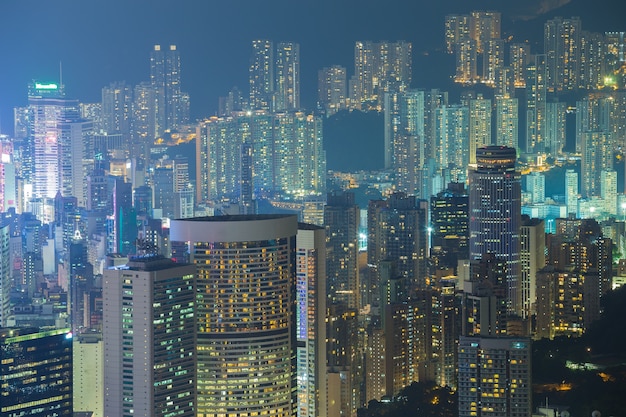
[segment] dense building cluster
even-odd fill
[[[182,60],[178,47],[155,45],[150,54],[149,80],[133,86],[117,81],[103,88],[101,103],[82,103],[66,96],[63,83],[32,82],[28,87],[28,106],[15,109],[15,136],[0,135],[0,415],[67,415],[84,410],[96,417],[164,416],[237,417],[352,417],[371,400],[393,400],[411,382],[430,382],[455,391],[460,416],[532,416],[530,359],[533,339],[582,336],[601,315],[600,298],[626,277],[626,198],[618,189],[617,161],[623,159],[626,137],[626,95],[621,77],[626,64],[623,32],[592,33],[582,30],[581,18],[555,18],[545,23],[543,51],[502,37],[500,12],[475,11],[467,15],[447,15],[445,22],[446,52],[457,55],[452,77],[462,91],[457,103],[446,90],[414,86],[411,42],[356,41],[353,74],[337,64],[318,71],[318,105],[314,112],[301,107],[299,43],[252,40],[248,92],[234,88],[219,100],[218,114],[191,122],[189,94],[182,91]],[[383,171],[371,173],[328,172],[324,144],[324,121],[339,112],[374,111],[383,115]],[[356,195],[360,187],[379,192],[363,204]],[[194,156],[169,153],[188,147]]]

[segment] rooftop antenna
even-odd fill
[[[59,61],[59,87],[62,93],[63,89],[64,91],[63,87],[62,72],[62,61]]]

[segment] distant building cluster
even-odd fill
[[[353,417],[372,400],[391,400],[412,382],[432,382],[455,391],[460,416],[494,415],[528,417],[532,416],[532,340],[582,336],[601,315],[600,298],[626,279],[626,202],[617,169],[625,155],[626,95],[623,90],[624,34],[583,32],[579,17],[546,21],[544,50],[531,54],[530,45],[502,39],[500,12],[475,11],[467,15],[447,15],[445,22],[446,52],[457,54],[454,80],[462,91],[457,101],[444,89],[414,86],[411,42],[355,41],[353,75],[337,64],[318,70],[317,109],[305,110],[300,94],[300,44],[293,42],[251,41],[248,92],[233,87],[219,102],[218,114],[190,122],[190,95],[182,91],[182,58],[176,45],[151,50],[149,80],[133,86],[117,81],[103,88],[101,103],[82,103],[66,96],[63,84],[33,81],[28,87],[28,106],[15,109],[15,136],[0,135],[0,415],[88,415],[96,416]],[[382,171],[350,173],[327,171],[323,123],[340,111],[378,111],[384,116]]]

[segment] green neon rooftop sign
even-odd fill
[[[35,87],[36,89],[47,90],[54,90],[58,89],[58,85],[54,83],[50,83],[46,84],[42,83],[35,83]]]

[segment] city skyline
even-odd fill
[[[445,15],[451,13],[466,13],[476,8],[502,10],[503,33],[519,32],[520,40],[546,19],[558,13],[568,16],[582,8],[581,1],[532,1],[523,6],[503,5],[491,0],[486,2],[449,0],[432,4],[415,4],[402,0],[395,0],[381,8],[379,1],[369,1],[356,7],[348,1],[336,4],[325,0],[314,5],[299,2],[281,6],[281,0],[271,4],[243,1],[232,4],[174,4],[169,1],[123,3],[115,1],[102,4],[66,1],[52,7],[31,1],[17,3],[11,0],[0,5],[0,37],[6,62],[0,78],[0,133],[12,133],[11,108],[26,104],[26,84],[34,79],[59,81],[61,65],[68,96],[86,102],[98,101],[102,88],[113,81],[125,81],[132,85],[149,80],[150,68],[146,63],[151,48],[156,44],[177,44],[183,58],[181,82],[183,90],[191,92],[191,120],[216,114],[218,97],[225,95],[234,85],[245,91],[251,40],[256,39],[299,42],[302,62],[302,107],[312,109],[316,98],[317,70],[334,65],[343,65],[352,74],[351,57],[355,40],[405,40],[414,44],[414,63],[428,62],[427,53],[445,50],[442,21]],[[612,5],[611,14],[600,7],[582,17],[584,29],[592,30],[618,30],[622,27],[615,16],[622,5]],[[436,88],[426,65],[414,65],[414,86]],[[46,21],[58,22],[53,28],[35,24],[38,16],[46,16]],[[539,15],[527,25],[519,18]],[[237,22],[237,31],[232,30],[229,22]],[[99,36],[103,29],[108,36]]]

